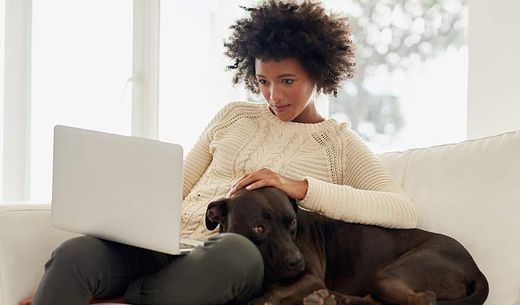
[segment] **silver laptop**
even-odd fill
[[[64,126],[55,126],[54,133],[53,174],[52,187],[52,202],[51,209],[53,226],[62,229],[170,254],[183,254],[189,252],[195,245],[202,245],[201,241],[180,239],[180,223],[183,187],[183,146],[142,138],[125,136]]]

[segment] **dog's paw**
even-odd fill
[[[434,292],[430,291],[426,291],[417,293],[413,296],[413,301],[409,304],[420,305],[435,305],[437,304],[436,299],[436,295]]]
[[[248,303],[248,305],[279,305],[279,302],[273,299],[271,299],[263,297],[259,297],[259,298],[253,300]]]
[[[303,305],[337,305],[337,302],[335,296],[331,294],[330,293],[327,289],[323,289],[316,291],[303,299]]]

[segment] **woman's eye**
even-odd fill
[[[257,81],[259,82],[257,83],[263,84],[261,85],[266,85],[268,83],[267,80],[261,79]]]
[[[254,232],[259,235],[263,235],[265,232],[265,230],[264,226],[260,225],[258,225],[253,227]]]
[[[284,79],[283,78],[282,83],[289,85],[293,83],[295,81],[291,79]]]

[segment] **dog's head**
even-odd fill
[[[220,199],[209,204],[206,213],[206,227],[212,231],[220,224],[220,232],[231,232],[243,235],[252,241],[259,249],[264,261],[266,280],[281,281],[295,277],[305,269],[305,262],[302,254],[295,243],[297,228],[296,214],[297,210],[297,204],[295,200],[290,198],[283,192],[275,188],[269,187],[250,191],[243,189],[230,197]]]

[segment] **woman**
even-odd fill
[[[380,161],[362,142],[359,136],[349,129],[349,124],[323,118],[316,110],[314,102],[317,93],[336,94],[341,81],[352,77],[354,54],[349,24],[345,18],[327,13],[319,4],[311,2],[302,3],[271,1],[249,9],[250,16],[237,21],[232,27],[234,31],[226,46],[226,55],[236,62],[230,68],[235,70],[234,84],[243,81],[250,90],[263,95],[267,103],[233,102],[222,108],[209,124],[185,159],[184,166],[184,197],[181,227],[182,237],[205,240],[205,245],[184,256],[173,256],[89,237],[70,239],[58,247],[45,267],[45,272],[34,299],[34,305],[59,304],[75,305],[86,304],[92,298],[100,299],[121,296],[118,300],[134,304],[206,304],[245,303],[262,293],[263,263],[256,247],[246,238],[233,234],[218,234],[217,229],[209,232],[204,225],[205,213],[208,203],[245,187],[249,190],[273,185],[297,200],[302,207],[345,221],[397,228],[413,228],[417,224],[414,206],[401,189],[391,178]]]

